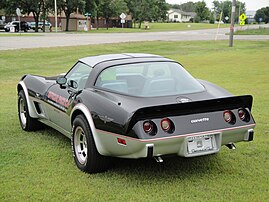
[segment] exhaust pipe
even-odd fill
[[[162,163],[163,161],[163,160],[159,155],[158,157],[154,157],[154,159],[157,161],[155,162]]]
[[[235,150],[236,148],[235,144],[234,143],[231,143],[226,145],[229,149]]]

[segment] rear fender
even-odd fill
[[[97,150],[101,155],[104,155],[106,153],[102,143],[99,137],[94,124],[91,114],[89,110],[84,104],[80,103],[79,102],[72,110],[70,116],[71,117],[71,121],[73,122],[78,111],[79,111],[84,115],[91,129],[92,134],[94,139]],[[73,124],[71,122],[71,124],[72,126]]]

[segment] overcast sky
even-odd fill
[[[263,7],[269,6],[269,0],[241,0],[242,3],[243,1],[246,5],[246,9],[249,10],[257,10]],[[191,1],[195,2],[200,1],[198,0],[166,0],[167,3],[174,4],[178,4],[185,3],[189,1]],[[212,8],[212,4],[213,0],[204,0],[207,4],[208,7],[211,8]],[[201,1],[203,0],[200,0]]]

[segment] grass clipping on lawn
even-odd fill
[[[234,48],[229,48],[227,41],[205,42],[152,42],[113,44],[43,49],[32,49],[5,51],[0,51],[0,98],[1,104],[0,123],[1,127],[0,142],[0,201],[119,201],[266,201],[269,197],[269,127],[268,123],[269,109],[269,79],[269,41],[235,41]],[[109,172],[91,175],[83,173],[76,168],[71,152],[70,140],[50,128],[35,132],[24,132],[20,127],[17,115],[17,99],[16,86],[22,75],[27,74],[45,75],[50,76],[65,72],[80,58],[91,55],[123,52],[142,52],[162,55],[179,61],[195,78],[207,80],[223,87],[236,95],[250,94],[254,96],[253,114],[257,124],[253,142],[237,143],[237,150],[229,150],[225,147],[222,147],[220,154],[187,159],[175,157],[165,159],[164,163],[158,164],[153,160],[133,160],[117,159]]]

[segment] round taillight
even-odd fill
[[[224,110],[223,116],[224,120],[228,123],[233,124],[235,123],[235,117],[232,111],[228,110],[226,110],[225,112]]]
[[[166,132],[170,130],[171,126],[171,121],[167,118],[165,118],[161,120],[161,127],[165,132],[166,130]]]
[[[151,133],[153,131],[153,127],[154,127],[152,123],[153,122],[147,121],[146,120],[143,124],[143,128],[146,133]]]
[[[250,116],[249,112],[245,109],[242,108],[238,110],[238,115],[241,120],[246,122],[250,121]]]
[[[244,120],[246,116],[246,114],[244,110],[243,109],[239,109],[238,112],[239,118],[242,120]]]

